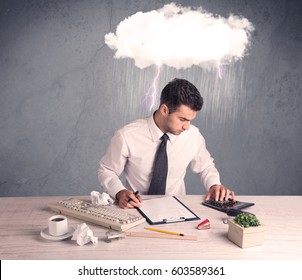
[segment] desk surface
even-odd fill
[[[57,241],[50,241],[43,239],[40,235],[41,230],[47,227],[47,219],[54,214],[46,205],[69,197],[20,197],[0,198],[0,223],[1,227],[0,238],[0,259],[5,260],[27,259],[31,260],[46,259],[84,259],[88,260],[101,259],[107,260],[124,259],[139,259],[143,260],[150,259],[180,259],[229,260],[241,259],[252,260],[267,259],[271,260],[282,259],[293,260],[302,258],[302,196],[238,196],[237,200],[252,202],[256,204],[247,210],[257,215],[261,222],[266,225],[266,230],[263,245],[244,249],[239,247],[227,239],[228,225],[223,223],[223,219],[227,218],[226,214],[201,205],[202,195],[189,195],[177,197],[202,219],[209,218],[212,227],[208,230],[196,230],[197,221],[186,222],[164,225],[161,228],[198,236],[198,241],[130,237],[109,243],[102,240],[108,229],[88,223],[95,236],[100,237],[97,245],[90,243],[80,247],[76,242],[71,240]],[[68,216],[69,224],[74,227],[84,222]],[[127,231],[144,231],[147,222],[133,228]]]

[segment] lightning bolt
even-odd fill
[[[218,62],[217,67],[218,77],[221,79],[223,79],[226,74],[227,74],[228,69],[228,65],[229,64],[225,63]]]
[[[217,67],[218,73],[218,75],[221,80],[223,76],[223,65],[220,63],[219,62]]]
[[[158,80],[160,73],[160,65],[157,65],[156,68],[156,74],[150,87],[147,92],[145,96],[145,101],[146,105],[148,108],[150,112],[155,107],[157,99],[158,99],[157,86]]]

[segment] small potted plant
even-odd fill
[[[260,245],[262,244],[264,236],[265,226],[261,224],[257,217],[251,214],[247,213],[242,213],[235,216],[235,218],[227,220],[229,225],[228,232],[228,238],[237,245],[242,248],[245,248]]]

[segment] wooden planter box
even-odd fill
[[[263,225],[256,227],[250,227],[246,228],[242,227],[234,222],[233,219],[228,219],[228,226],[229,224],[228,233],[228,238],[237,245],[242,248],[245,248],[260,245],[263,243],[265,228],[265,226]]]

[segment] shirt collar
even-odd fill
[[[159,129],[154,120],[153,113],[148,119],[148,123],[149,129],[152,139],[152,141],[158,141],[161,137],[163,134],[163,132]],[[168,132],[167,134],[169,137],[170,142],[173,143],[176,139],[177,137],[178,136]]]

